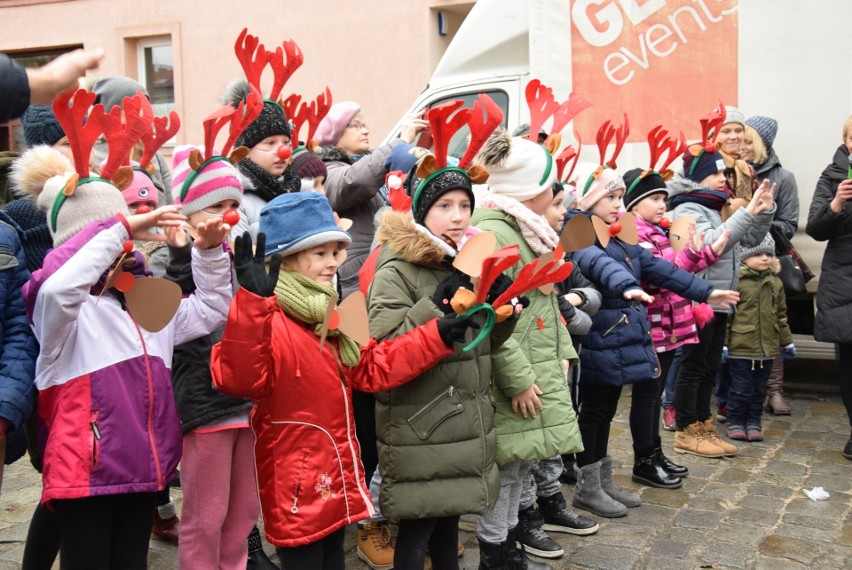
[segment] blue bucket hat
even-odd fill
[[[277,253],[285,256],[330,242],[343,242],[347,247],[351,242],[350,235],[338,227],[328,200],[324,195],[314,192],[281,194],[266,204],[261,210],[259,231],[266,235],[265,257]]]

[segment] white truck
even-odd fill
[[[488,93],[505,111],[504,125],[510,130],[530,119],[523,89],[532,78],[552,88],[557,101],[564,101],[573,90],[585,96],[594,105],[563,130],[563,141],[576,145],[580,134],[582,161],[598,161],[594,132],[607,118],[619,125],[624,112],[630,117],[631,136],[618,162],[628,167],[644,165],[648,158],[646,135],[657,123],[692,140],[700,137],[699,119],[721,102],[739,107],[746,116],[765,115],[776,119],[780,126],[774,147],[785,168],[796,174],[801,205],[799,227],[794,243],[818,276],[824,247],[804,234],[808,209],[817,179],[841,141],[842,124],[852,111],[852,71],[844,41],[852,15],[852,1],[840,0],[477,0],[446,50],[425,89],[408,110],[410,114],[459,97],[470,103],[478,93]],[[815,342],[812,335],[816,278],[809,283],[809,295],[788,301],[791,322],[801,357],[833,359],[834,345]],[[462,144],[464,133],[457,133],[453,143]],[[398,126],[387,137],[397,136]]]

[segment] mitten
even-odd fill
[[[472,283],[467,275],[458,271],[453,271],[445,280],[438,284],[432,298],[433,303],[445,314],[449,315],[454,313],[453,309],[450,303],[458,288],[466,288],[472,291],[473,287]]]
[[[480,328],[478,323],[473,320],[473,315],[464,317],[453,314],[448,314],[438,320],[437,324],[439,336],[448,347],[452,347],[455,342],[460,342],[464,340],[466,331],[469,328],[476,330]]]

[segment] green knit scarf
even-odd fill
[[[314,325],[315,332],[319,337],[330,298],[335,292],[331,286],[323,285],[314,281],[300,273],[281,269],[275,289],[278,303],[287,314],[309,325]],[[338,343],[341,359],[346,366],[352,367],[358,364],[360,357],[360,347],[354,340],[337,330],[328,330],[327,337],[338,336]]]

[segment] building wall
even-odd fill
[[[103,47],[108,54],[95,76],[122,74],[137,78],[136,50],[139,39],[155,36],[170,36],[173,45],[176,108],[184,124],[176,143],[202,141],[202,120],[217,107],[224,86],[242,73],[232,46],[244,26],[269,48],[293,38],[305,54],[305,62],[284,88],[283,95],[296,92],[311,100],[329,85],[334,101],[353,100],[361,104],[371,131],[371,142],[377,145],[424,87],[450,39],[475,0],[327,0],[312,2],[282,0],[269,2],[210,0],[148,0],[143,3],[113,0],[0,0],[0,21],[3,25],[0,52],[28,51],[79,44],[87,48]],[[439,36],[437,11],[443,11],[449,26],[449,36]],[[271,84],[271,71],[266,71],[261,88],[267,90]]]

